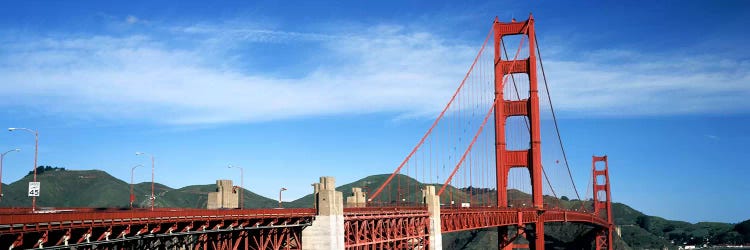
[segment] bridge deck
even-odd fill
[[[291,209],[260,209],[226,210],[178,209],[160,209],[153,211],[134,210],[116,211],[99,211],[92,209],[67,208],[33,213],[23,210],[6,210],[0,211],[0,234],[7,233],[28,232],[67,228],[78,228],[94,226],[106,226],[136,224],[145,224],[194,221],[199,220],[203,221],[220,220],[270,219],[278,221],[295,218],[312,218],[315,214],[315,210],[311,208]],[[606,221],[589,213],[563,210],[539,210],[532,208],[517,209],[505,208],[441,208],[441,218],[443,232],[449,232],[510,225],[515,225],[535,222],[541,219],[546,222],[580,222],[603,226],[607,225]],[[404,208],[388,207],[377,208],[345,208],[345,219],[350,220],[362,220],[384,218],[419,217],[427,217],[427,208],[419,207]]]
[[[35,232],[76,228],[103,227],[142,224],[180,223],[184,222],[203,221],[207,222],[220,220],[225,221],[250,220],[256,222],[249,226],[260,226],[266,224],[297,223],[302,220],[311,221],[315,214],[315,210],[311,208],[301,209],[261,209],[227,210],[174,209],[161,209],[153,211],[134,210],[116,211],[97,211],[90,209],[61,209],[31,213],[6,212],[0,216],[0,234],[24,232]]]
[[[77,231],[73,244],[87,244],[89,237],[101,242],[105,234],[113,239],[107,243],[117,243],[116,239],[127,240],[126,236],[149,235],[156,237],[168,235],[174,236],[187,233],[209,233],[230,230],[245,230],[282,227],[296,227],[298,231],[311,224],[316,213],[313,208],[287,209],[205,210],[201,209],[158,209],[153,211],[147,210],[106,210],[67,208],[62,209],[38,211],[34,214],[26,210],[15,210],[5,209],[0,211],[0,236],[8,240],[24,234],[38,238],[48,234],[57,240],[71,230]],[[344,213],[346,237],[345,242],[348,247],[397,244],[411,243],[425,239],[429,231],[429,215],[426,207],[368,207],[366,208],[345,208]],[[532,208],[455,208],[443,207],[440,212],[442,233],[533,223],[541,220],[545,222],[574,222],[606,227],[608,222],[589,213],[563,210],[539,210]]]
[[[515,209],[511,208],[495,208],[489,207],[487,208],[445,208],[441,209],[441,227],[443,233],[495,227],[501,226],[520,225],[537,222],[541,220],[545,222],[573,222],[584,223],[606,227],[607,221],[588,213],[573,211],[552,209],[548,210],[539,210],[532,208]]]

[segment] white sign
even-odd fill
[[[38,197],[40,193],[40,182],[29,182],[28,196],[33,196]]]
[[[467,208],[470,207],[470,203],[461,203],[461,207],[463,208]]]

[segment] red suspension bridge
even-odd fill
[[[316,198],[315,209],[249,209],[227,210],[175,209],[108,211],[77,209],[60,213],[32,213],[28,210],[13,209],[0,211],[0,245],[12,249],[32,248],[125,249],[442,249],[441,233],[493,228],[498,229],[497,249],[529,248],[542,250],[545,245],[545,223],[569,222],[586,224],[594,228],[594,246],[598,249],[613,249],[613,227],[607,156],[593,156],[590,192],[593,202],[584,202],[573,180],[559,132],[532,18],[525,21],[495,22],[465,76],[429,129],[390,176],[366,198],[348,197],[345,209],[341,192],[335,192],[333,178],[323,178],[315,187]],[[564,195],[582,201],[573,206],[559,202]],[[540,92],[539,71],[543,85]],[[542,140],[555,142],[542,145]]]

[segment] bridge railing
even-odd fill
[[[178,211],[202,210],[204,209],[192,208],[152,208],[154,209],[146,208],[131,208],[109,207],[101,207],[97,208],[93,207],[37,207],[36,210],[32,210],[32,208],[28,207],[12,207],[8,208],[0,208],[0,214],[41,214],[58,213],[81,212],[95,212],[99,213],[108,212],[119,212],[138,211],[142,212],[155,211]]]

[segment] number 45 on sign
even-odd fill
[[[40,193],[40,182],[29,182],[29,187],[28,196],[34,196],[38,197]]]

